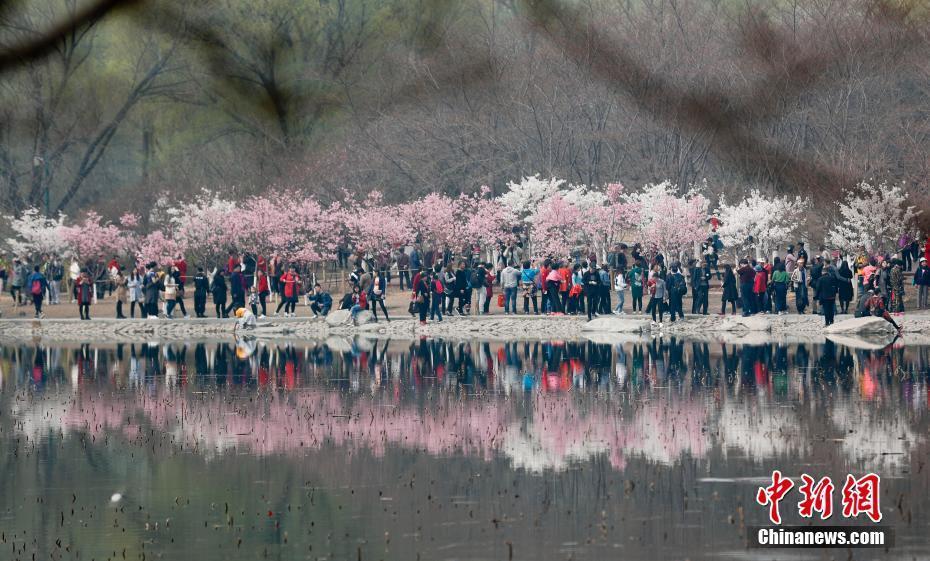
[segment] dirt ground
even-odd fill
[[[9,292],[0,293],[0,310],[3,318],[11,319],[20,318],[32,318],[35,312],[29,295],[25,296],[27,304],[16,307]],[[395,281],[388,290],[386,304],[389,314],[393,317],[406,316],[411,295],[409,291],[400,291]],[[46,318],[79,318],[78,305],[63,297],[60,305],[49,305],[47,301],[42,305]],[[91,317],[99,317],[112,318],[116,316],[115,295],[108,295],[91,306]],[[709,297],[708,313],[717,315],[720,311],[720,288],[712,288]],[[489,311],[491,315],[503,314],[505,310],[497,305],[500,288],[495,286]],[[296,310],[298,317],[307,317],[313,314],[302,298]],[[692,302],[689,294],[684,300],[683,308],[686,315],[690,315]],[[189,314],[193,315],[193,298],[189,295],[184,302]],[[206,311],[208,317],[215,317],[214,306],[208,297]],[[270,299],[267,306],[269,316],[273,314],[278,302]],[[626,298],[625,311],[631,314],[631,299],[628,292]],[[334,307],[338,307],[338,303],[343,295],[333,293]],[[788,300],[789,311],[794,311],[794,298],[790,294]],[[518,308],[522,314],[523,299],[518,295]],[[611,305],[616,306],[616,295],[611,293]],[[124,314],[129,316],[129,307],[127,303],[124,307]],[[184,317],[177,309],[174,314],[178,318]],[[646,296],[644,304],[649,302]]]

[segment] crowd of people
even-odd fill
[[[586,315],[588,319],[607,314],[624,315],[628,313],[647,315],[657,326],[684,318],[684,299],[691,295],[691,314],[710,314],[710,292],[720,290],[720,314],[788,314],[791,307],[797,314],[819,313],[829,326],[838,314],[877,315],[899,327],[893,316],[905,312],[905,273],[913,272],[910,282],[917,294],[915,309],[928,308],[930,239],[923,247],[916,238],[903,238],[896,253],[884,255],[846,255],[821,247],[811,255],[802,241],[766,257],[745,256],[726,263],[722,245],[713,231],[701,248],[699,256],[686,262],[668,261],[660,251],[648,255],[639,244],[619,244],[600,262],[594,251],[578,251],[566,258],[528,258],[522,242],[502,246],[490,255],[472,247],[459,253],[416,245],[373,256],[353,254],[347,246],[340,247],[328,278],[344,275],[347,288],[337,305],[355,318],[365,309],[390,321],[386,295],[395,277],[399,291],[411,294],[407,312],[425,321],[442,321],[444,316],[489,314],[495,293],[504,314],[549,314]],[[99,298],[114,297],[117,318],[191,318],[186,302],[192,296],[194,317],[207,318],[207,302],[211,300],[215,317],[227,318],[243,309],[252,318],[264,319],[270,315],[295,316],[301,297],[313,317],[327,315],[337,303],[318,280],[315,272],[297,263],[286,263],[275,255],[269,259],[247,252],[230,251],[225,265],[191,271],[182,255],[166,266],[153,262],[129,267],[116,256],[108,263],[65,263],[57,256],[43,256],[32,263],[18,257],[0,267],[0,282],[6,285],[15,306],[33,305],[35,318],[44,317],[43,304],[60,305],[63,292],[77,305],[80,319],[89,321],[91,307]],[[268,305],[278,303],[272,313]]]

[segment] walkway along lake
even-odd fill
[[[930,347],[891,345],[867,351],[832,343],[733,345],[665,337],[611,344],[583,341],[467,342],[424,338],[404,341],[351,339],[347,346],[331,347],[322,342],[148,342],[109,344],[8,345],[0,349],[0,445],[4,459],[0,489],[1,549],[4,559],[475,559],[784,559],[789,550],[746,550],[746,527],[768,523],[766,508],[755,503],[755,493],[776,468],[794,479],[805,473],[842,482],[846,474],[880,473],[883,524],[895,528],[894,548],[852,551],[854,559],[916,559],[930,557],[930,473],[928,455]],[[848,558],[846,550],[803,550],[803,559]],[[781,504],[786,524],[801,524],[793,494]]]

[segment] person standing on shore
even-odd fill
[[[737,279],[732,266],[725,263],[722,284],[721,309],[720,315],[726,315],[727,302],[731,304],[731,313],[736,315],[737,302],[739,299],[739,292],[737,286]]]
[[[442,315],[444,304],[443,304],[445,289],[445,285],[441,277],[443,271],[441,264],[437,262],[434,266],[433,270],[433,274],[429,283],[431,291],[430,298],[430,321],[436,320],[437,316],[440,323],[443,319]]]
[[[775,267],[772,277],[771,285],[774,298],[774,307],[776,315],[782,315],[787,313],[787,298],[788,288],[791,280],[791,276],[786,270],[785,263],[779,262]]]
[[[224,317],[228,317],[231,312],[237,309],[245,307],[245,286],[242,273],[241,265],[237,263],[233,263],[232,270],[230,277],[230,289],[231,303],[224,311]],[[282,303],[284,302],[284,298],[282,298]]]
[[[794,287],[797,313],[803,315],[809,302],[808,289],[809,277],[806,265],[806,259],[799,258],[797,262],[797,266],[792,276],[792,283]]]
[[[683,298],[687,292],[687,285],[684,277],[681,273],[679,263],[672,263],[671,268],[671,272],[666,279],[666,290],[668,297],[670,316],[670,321],[674,324],[677,314],[682,320],[684,319],[683,308]]]
[[[523,306],[524,314],[529,314],[529,302],[532,301],[533,305],[533,314],[539,315],[538,301],[537,290],[538,292],[537,284],[538,276],[540,272],[537,268],[533,267],[531,261],[527,260],[523,264],[520,274],[520,281],[523,297]]]
[[[549,302],[549,314],[556,314],[561,315],[565,312],[561,309],[560,288],[563,279],[557,263],[549,271],[545,279],[546,291]]]
[[[116,290],[116,319],[127,319],[123,312],[125,304],[128,300],[128,279],[125,275],[125,267],[120,265],[118,268],[113,280]]]
[[[587,313],[587,317],[589,321],[594,317],[599,316],[600,281],[598,270],[594,267],[586,267],[584,272],[581,275],[581,281],[583,288],[584,297],[586,301]]]
[[[509,261],[501,273],[501,284],[504,296],[504,313],[509,314],[511,313],[516,314],[517,310],[517,304],[516,294],[521,277],[521,273],[515,267],[513,262]]]
[[[177,286],[175,302],[177,307],[180,309],[182,314],[185,319],[189,319],[189,316],[185,306],[184,298],[185,294],[185,278],[186,276],[177,265],[175,265],[169,268],[169,276],[173,277]],[[180,262],[184,265],[186,271],[186,263],[181,258]]]
[[[298,299],[300,279],[293,264],[288,266],[287,272],[280,279],[279,284],[281,291],[281,298],[274,315],[278,315],[282,307],[284,308],[284,317],[296,316],[296,304]],[[365,294],[362,290],[361,284],[355,284],[352,288],[358,288],[361,294]],[[232,295],[234,306],[236,301],[236,294],[233,290]],[[235,285],[235,280],[231,278],[231,284]],[[367,296],[365,300],[367,306]]]
[[[625,299],[625,292],[627,288],[625,267],[621,266],[616,273],[614,279],[614,290],[617,295],[617,305],[613,312],[616,315],[625,315],[624,309]]]
[[[816,290],[819,280],[824,273],[824,267],[823,260],[821,255],[815,255],[814,262],[811,268],[810,275],[810,286]],[[819,299],[815,296],[812,302],[812,314],[820,314],[819,305]]]
[[[390,320],[384,301],[388,284],[385,271],[381,269],[376,274],[373,279],[367,298],[373,313],[374,322],[378,322],[377,315],[377,310],[379,303],[385,318],[389,323]]]
[[[648,303],[646,312],[651,313],[653,324],[661,328],[663,323],[664,309],[666,298],[666,288],[665,281],[660,274],[661,270],[661,266],[657,264],[653,266],[653,273],[647,283],[647,288],[650,295],[650,299]]]
[[[845,258],[836,273],[838,286],[838,290],[837,297],[839,304],[838,312],[844,314],[848,313],[849,306],[853,298],[853,283],[852,285],[853,272]]]
[[[68,279],[69,279],[68,293],[71,294],[71,303],[75,303],[74,294],[74,287],[81,272],[80,264],[76,258],[72,258],[69,267]]]
[[[228,314],[226,310],[227,294],[227,286],[222,270],[217,270],[213,278],[211,289],[212,297],[215,308],[217,318],[229,318]]]
[[[194,302],[195,316],[198,318],[204,318],[207,295],[209,291],[209,280],[202,267],[198,266],[197,271],[194,277]]]
[[[414,287],[414,296],[420,325],[426,325],[426,319],[428,311],[431,306],[431,295],[432,291],[431,284],[431,276],[424,271],[415,282]]]
[[[920,257],[919,264],[914,274],[913,282],[918,291],[918,309],[926,309],[928,305],[928,287],[930,287],[930,268],[926,257]]]
[[[740,265],[736,272],[739,278],[742,308],[742,315],[745,317],[754,314],[754,292],[753,287],[756,274],[754,268],[750,265],[748,260],[744,258],[740,261]]]
[[[820,302],[824,318],[825,326],[833,325],[836,310],[837,282],[835,276],[831,274],[823,274],[818,280],[815,289],[815,298]]]
[[[73,298],[77,301],[79,308],[80,320],[91,320],[89,313],[91,303],[93,299],[94,285],[86,270],[82,270],[75,284],[73,291]]]
[[[784,270],[789,276],[793,274],[797,264],[797,259],[794,253],[794,246],[788,246],[784,260]]]
[[[11,276],[10,291],[15,308],[23,305],[23,289],[29,275],[25,266],[19,258],[14,258]]]
[[[891,299],[890,312],[901,315],[904,311],[904,273],[900,259],[894,259],[889,276],[890,290]]]
[[[632,308],[633,313],[638,312],[643,313],[643,271],[640,260],[634,260],[634,264],[627,275],[627,280],[631,290]]]
[[[174,267],[170,267],[166,273],[164,279],[164,289],[165,311],[166,319],[174,319],[173,315],[173,311],[176,305],[178,290],[178,284],[173,272]]]
[[[40,267],[36,264],[32,273],[27,280],[26,285],[28,287],[35,310],[35,318],[38,319],[45,317],[42,311],[42,305],[45,293],[48,288],[48,282],[46,278],[40,271]]]
[[[612,309],[611,296],[612,283],[609,264],[606,262],[601,265],[599,273],[600,285],[599,305],[601,314],[611,314],[613,310]]]
[[[141,318],[145,318],[145,312],[143,304],[142,289],[142,278],[136,266],[130,273],[127,283],[128,295],[130,310],[130,318],[135,318],[135,310],[138,304]]]
[[[64,269],[59,257],[56,254],[49,263],[46,270],[46,277],[49,283],[49,304],[56,305],[60,303],[60,298],[61,282],[64,276]]]
[[[255,290],[258,300],[258,304],[261,308],[261,313],[260,315],[256,313],[259,319],[265,319],[267,312],[267,301],[270,294],[270,285],[265,268],[257,268],[254,283]],[[253,313],[257,312],[258,305],[253,312]]]
[[[143,278],[144,303],[145,311],[144,317],[154,320],[158,319],[158,301],[160,289],[160,280],[155,270],[156,263],[151,262],[146,265],[146,272]]]

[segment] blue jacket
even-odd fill
[[[39,272],[33,272],[27,279],[24,289],[31,294],[34,281],[39,281],[41,288],[41,293],[43,296],[48,289],[48,283],[46,277]]]

